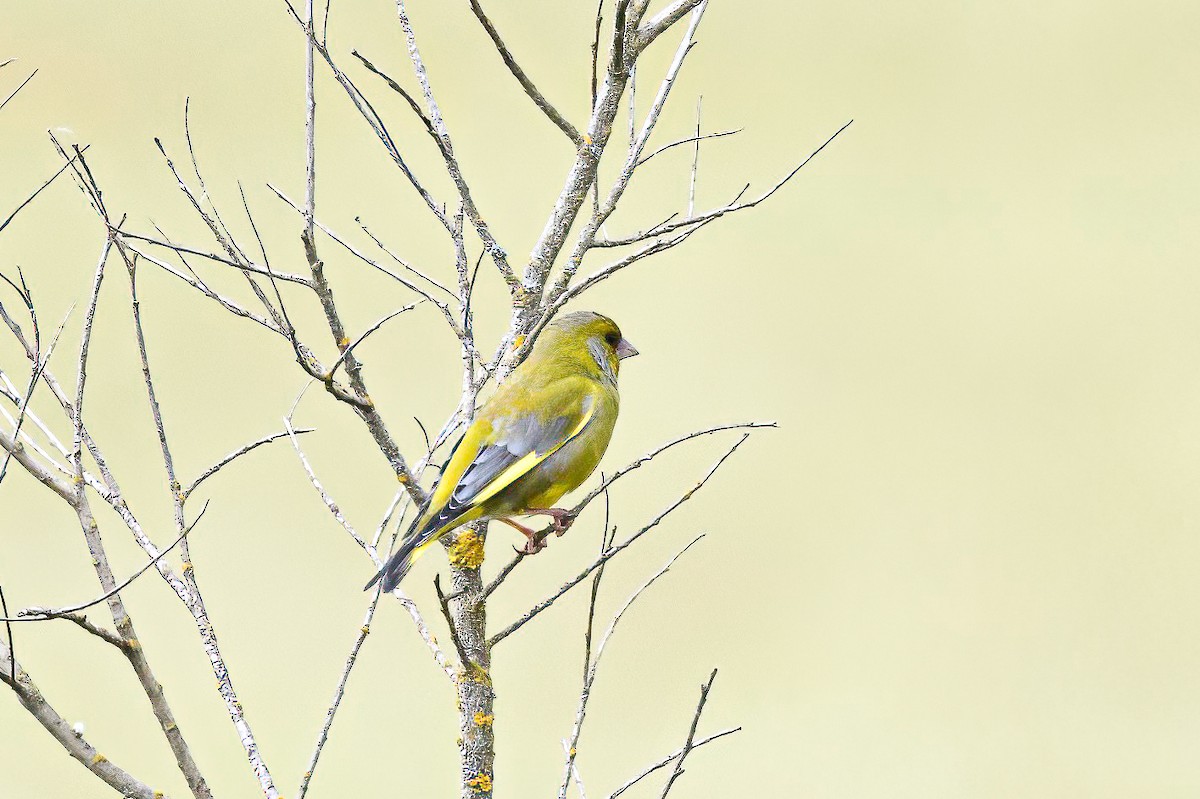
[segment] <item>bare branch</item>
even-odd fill
[[[75,159],[74,157],[70,157],[58,170],[27,198],[2,222],[0,222],[0,231],[3,231],[24,208],[30,204],[40,193],[50,185],[64,172],[71,167]],[[86,152],[87,148],[85,145],[80,152]]]
[[[424,128],[445,157],[444,144],[435,130],[432,122],[409,92],[405,89],[395,80],[376,66],[356,50],[352,50],[351,54],[361,62],[368,70],[382,79],[392,90],[400,95],[406,102],[408,106],[421,122]]]
[[[614,212],[630,181],[688,53],[694,45],[694,37],[707,6],[707,0],[700,0],[691,16],[687,29],[646,116],[640,131],[631,144],[621,172],[598,211],[584,227],[564,267],[549,296],[549,305],[551,309],[542,315],[542,323],[546,321],[561,304],[556,305],[566,291],[598,231],[610,215]]]
[[[220,305],[234,315],[254,322],[275,333],[286,336],[284,329],[273,321],[265,318],[243,307],[234,301],[214,291],[197,277],[184,274],[168,263],[145,252],[131,247],[130,251],[160,268],[191,286],[202,294]]]
[[[349,395],[336,391],[331,370],[317,375],[335,397],[352,405],[367,425],[368,430],[400,481],[417,503],[424,501],[424,493],[410,471],[408,464],[378,411],[369,397],[358,360],[350,353],[344,353],[353,394]],[[315,241],[306,235],[301,238],[311,271],[316,292],[320,300],[330,331],[339,350],[344,351],[350,344],[334,300],[332,291],[324,274],[324,264],[317,255]],[[443,309],[453,325],[453,318],[446,306],[412,283],[395,276],[415,291]],[[331,234],[325,226],[316,223],[327,235],[368,263],[373,262]],[[298,210],[297,206],[273,186],[268,186],[280,199]]]
[[[607,490],[619,479],[625,475],[640,468],[664,452],[678,445],[699,437],[727,430],[748,430],[779,427],[776,422],[748,422],[716,426],[688,433],[670,441],[649,452],[602,480],[599,486],[591,491],[569,511],[569,516],[578,517],[587,506],[597,497],[603,494],[607,496]],[[478,601],[484,601],[501,585],[514,568],[528,556],[518,552],[484,590]],[[553,532],[553,524],[535,534],[534,543],[540,543]]]
[[[568,237],[581,207],[596,180],[600,159],[607,145],[625,88],[629,81],[630,67],[643,45],[629,42],[628,29],[637,23],[647,4],[639,2],[630,12],[630,0],[617,0],[614,29],[614,44],[609,67],[606,71],[603,85],[599,87],[585,135],[586,146],[580,148],[540,237],[534,247],[522,280],[523,294],[519,296],[513,319],[513,334],[528,336],[535,328],[544,309],[542,302],[549,274]],[[610,212],[601,207],[586,228],[583,239],[590,240]],[[586,247],[576,247],[564,268],[564,272],[575,273]],[[685,39],[684,51],[689,47],[698,17],[694,17]],[[524,353],[514,353],[513,363]],[[632,156],[635,164],[640,150]]]
[[[14,421],[12,440],[16,446],[20,446],[21,430],[23,423],[29,412],[28,407],[35,389],[53,353],[70,313],[70,310],[57,329],[46,352],[34,359],[32,371],[25,394],[17,401],[17,415]],[[25,302],[30,315],[34,338],[34,348],[40,351],[41,343],[40,331],[35,308],[22,274],[21,276],[22,288],[18,290]],[[0,484],[4,480],[11,459],[15,452],[6,448],[5,456],[0,466]],[[0,304],[0,313],[12,328],[14,323]],[[13,285],[7,277],[0,273],[0,278]],[[56,467],[59,465],[51,458],[47,457],[50,463]]]
[[[674,769],[663,789],[660,799],[666,799],[674,783],[683,772],[683,766],[686,758],[693,748],[696,730],[710,691],[718,671],[714,668],[707,683],[701,686],[700,696],[695,713],[693,717],[685,743],[680,752],[679,756],[676,760]]]
[[[680,757],[683,752],[682,747],[648,767],[642,772],[626,782],[612,793],[607,799],[615,799],[639,782],[656,771],[668,765]],[[724,730],[692,743],[691,750],[696,749],[711,742],[740,731],[743,727],[737,727]]]
[[[415,303],[410,304],[384,316],[373,324],[357,338],[345,348],[334,363],[328,370],[331,376],[345,360],[350,353],[369,336],[380,328],[383,324],[400,315],[415,308],[425,300],[421,300]]]
[[[0,103],[0,110],[2,110],[33,78],[39,70],[35,68],[31,74],[6,98]],[[6,64],[11,63],[11,60],[4,62]]]
[[[638,28],[636,39],[636,46],[639,52],[644,49],[674,24],[679,21],[688,13],[700,5],[705,0],[676,0]]]
[[[565,799],[570,779],[570,775],[575,763],[577,747],[585,718],[588,703],[597,674],[600,662],[606,647],[622,617],[642,593],[668,572],[672,565],[697,542],[704,536],[700,534],[670,558],[668,562],[634,591],[614,616],[600,641],[594,657],[589,664],[585,664],[586,672],[569,744],[563,775],[557,799]]]
[[[333,60],[323,42],[316,42],[313,33],[291,5],[285,0],[289,13],[313,43],[313,47],[326,63],[336,80],[346,93],[352,103],[383,145],[387,153],[419,195],[435,218],[449,231],[449,221],[440,204],[423,186],[401,155],[398,148],[379,115],[358,88]]]
[[[346,691],[350,674],[354,667],[361,649],[370,631],[370,627],[378,604],[381,593],[376,591],[371,601],[347,659],[313,751],[297,792],[297,799],[304,799],[324,747],[327,741],[332,724]]]
[[[787,183],[806,165],[851,124],[853,119],[843,125],[831,136],[786,175],[769,189],[754,199],[744,202],[738,202],[749,186],[745,187],[733,201],[719,208],[696,215],[689,214],[687,218],[668,224],[661,224],[644,232],[629,237],[595,242],[593,246],[602,247],[611,247],[622,246],[671,233],[677,230],[709,222],[728,214],[755,207],[770,197]]]
[[[68,477],[73,477],[73,471],[59,461],[23,429],[19,437],[23,444],[29,447],[59,473]],[[67,449],[32,409],[26,407],[24,418],[32,422],[62,456],[68,456]],[[16,407],[20,407],[23,398],[17,393],[6,375],[0,370],[0,379],[5,385],[0,387],[0,395],[11,402]],[[0,414],[13,428],[17,428],[17,419],[6,409],[0,406]]]
[[[318,493],[321,499],[335,519],[351,536],[358,545],[365,550],[369,550],[370,546],[358,533],[345,517],[340,508],[328,493],[315,474],[295,435],[290,415],[284,419],[284,424],[301,464],[314,488]]]
[[[35,479],[52,490],[63,499],[69,503],[75,502],[76,490],[72,484],[54,474],[31,455],[20,442],[15,441],[4,432],[0,430],[0,448],[14,459]]]
[[[561,743],[565,754],[569,758],[568,769],[570,778],[573,778],[581,799],[586,799],[586,793],[584,784],[580,773],[575,762],[574,751],[566,739],[562,739]]]
[[[494,25],[484,12],[478,0],[469,0],[473,12],[489,36],[506,66],[521,85],[525,92],[540,110],[577,146],[584,145],[583,135],[567,120],[556,109],[544,96],[517,63],[512,54],[503,41]]]
[[[204,210],[202,203],[179,173],[173,161],[167,153],[160,139],[154,138],[155,143],[169,170],[175,179],[179,188],[231,261],[238,266],[246,281],[276,327],[281,329],[285,326],[283,320],[253,276],[254,269],[242,268],[251,266],[250,262],[229,232],[216,210],[212,216]],[[185,133],[188,150],[192,160],[193,166],[203,192],[207,195],[192,146],[185,105]]]
[[[299,275],[272,270],[267,267],[261,267],[245,259],[234,260],[212,253],[203,251],[137,234],[121,231],[118,236],[124,240],[136,240],[168,249],[180,255],[184,254],[193,255],[241,270],[301,285],[310,289],[314,288],[310,279]]]
[[[694,149],[692,165],[690,176],[688,201],[687,216],[691,217],[694,213],[695,199],[695,193],[698,171],[698,165],[700,150],[700,143],[702,138],[701,131],[701,120],[702,96],[697,99],[696,114],[696,133],[694,137]]]
[[[433,130],[442,143],[441,150],[447,171],[459,194],[463,207],[486,251],[494,262],[502,277],[512,290],[516,290],[521,286],[507,260],[507,255],[496,241],[475,204],[454,151],[452,142],[433,94],[426,70],[418,49],[414,32],[402,0],[396,0],[397,15],[406,37],[408,53],[425,100]]]
[[[188,486],[180,491],[184,502],[195,491],[198,486],[225,466],[245,454],[265,444],[290,436],[313,432],[316,428],[304,428],[268,435],[247,444],[228,454],[219,461],[204,471]]]
[[[662,153],[684,144],[706,140],[727,137],[743,132],[744,128],[739,128],[691,136],[673,141],[656,149],[649,154],[643,157],[637,162],[636,166],[640,167],[656,156]]]
[[[117,635],[89,621],[84,614],[63,614],[65,615],[54,617],[73,622],[86,631],[124,652],[126,648],[126,642]]]
[[[388,247],[374,234],[367,227],[361,218],[356,218],[360,228],[376,245],[401,267],[437,288],[454,297],[454,291],[414,267],[396,254],[393,250]]]
[[[10,622],[7,619],[9,612],[6,599],[4,595],[2,585],[0,585],[0,610],[6,618],[6,623],[5,623],[8,641],[9,659],[9,674],[15,678],[17,671],[15,655],[15,647],[12,627]]]
[[[295,438],[291,422],[296,406],[303,395],[302,390],[285,420],[285,427],[292,438],[293,445],[309,479],[324,503],[338,522],[371,559],[376,569],[381,568],[383,564],[374,543],[367,543],[345,517],[340,508],[320,482]],[[429,630],[427,625],[413,601],[398,587],[391,593],[402,605],[410,616],[421,638],[434,657],[439,667],[451,680],[455,680],[455,671]],[[376,536],[376,541],[393,510],[389,508],[389,513]],[[428,456],[418,465],[418,476],[428,460]]]
[[[472,662],[470,657],[458,633],[457,626],[450,607],[451,599],[446,596],[440,584],[440,573],[434,577],[434,585],[440,607],[463,668],[468,668]]]
[[[519,629],[550,606],[604,563],[614,557],[656,526],[669,514],[694,495],[741,445],[750,435],[746,432],[709,470],[697,483],[646,525],[620,543],[611,547],[602,555],[577,575],[566,582],[553,594],[535,605],[528,611],[510,625],[494,635],[488,641],[489,647],[493,646]]]
[[[598,283],[609,278],[618,272],[646,258],[663,252],[681,244],[698,231],[704,222],[669,238],[660,238],[619,260],[599,269],[580,283],[570,287],[563,283],[558,284],[564,287],[547,306],[546,310],[536,329],[538,331],[552,320],[555,314],[568,303]],[[526,343],[523,349],[533,346],[531,341]]]
[[[314,60],[315,38],[313,0],[307,0],[305,81],[306,101],[306,123],[305,130],[306,152],[305,209],[306,227],[305,232],[309,239],[313,239],[313,221],[315,217],[315,116],[316,108],[314,78],[315,65]]]
[[[342,237],[317,219],[316,227],[332,240],[358,259],[391,278],[437,307],[446,320],[455,336],[462,341],[465,337],[465,333],[459,325],[449,305],[413,282],[382,265],[349,243]],[[299,206],[273,185],[268,184],[268,188],[281,200],[298,212],[302,212]]]
[[[18,700],[28,711],[70,755],[123,797],[135,797],[139,799],[168,799],[162,792],[156,790],[119,767],[102,754],[79,733],[49,704],[31,677],[12,656],[11,650],[0,641],[0,681],[11,687]]]
[[[80,611],[108,601],[154,566],[158,560],[174,549],[195,527],[202,517],[207,507],[206,502],[204,507],[193,522],[167,548],[163,550],[153,559],[142,566],[128,578],[96,599],[70,606],[54,609],[34,606],[19,611],[16,617],[0,619],[5,622],[39,622],[51,620],[55,618],[67,618]]]

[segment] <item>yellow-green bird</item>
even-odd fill
[[[565,494],[580,486],[597,466],[610,441],[619,409],[617,381],[620,360],[638,354],[611,319],[591,311],[569,313],[549,323],[538,337],[528,357],[505,380],[478,413],[446,463],[428,501],[397,550],[366,588],[381,580],[384,592],[395,588],[424,550],[444,533],[476,520],[501,520],[521,530],[529,539],[525,552],[536,552],[532,531],[510,519],[521,515],[549,515],[560,535],[572,521],[568,511],[552,507]]]

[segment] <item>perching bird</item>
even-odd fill
[[[590,311],[569,313],[551,322],[539,336],[530,354],[497,389],[492,398],[481,408],[449,458],[428,501],[397,550],[366,588],[381,580],[384,592],[395,588],[425,549],[443,534],[459,526],[482,519],[499,519],[522,531],[529,538],[525,552],[536,552],[534,532],[509,518],[520,515],[551,515],[560,536],[573,520],[567,511],[552,506],[564,495],[581,485],[597,466],[610,441],[619,408],[617,381],[620,360],[638,354],[611,319]]]

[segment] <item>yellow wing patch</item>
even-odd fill
[[[583,430],[590,420],[595,410],[596,402],[591,402],[589,407],[576,427],[557,444],[544,453],[530,452],[512,464],[502,472],[484,489],[477,495],[471,499],[471,506],[478,506],[496,494],[560,449]]]

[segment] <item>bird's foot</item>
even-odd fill
[[[547,546],[545,538],[539,539],[536,535],[529,537],[524,546],[520,548],[514,547],[514,550],[521,554],[528,555],[533,555],[539,552]]]
[[[505,523],[521,532],[527,540],[524,546],[519,548],[514,547],[514,551],[521,554],[530,555],[535,554],[545,548],[546,544],[544,538],[539,540],[537,532],[523,525],[508,517],[501,517],[496,519]]]
[[[552,518],[553,531],[559,538],[568,530],[575,520],[576,516],[571,510],[556,508],[547,508],[545,509],[529,509],[525,512],[530,515],[546,515]]]

